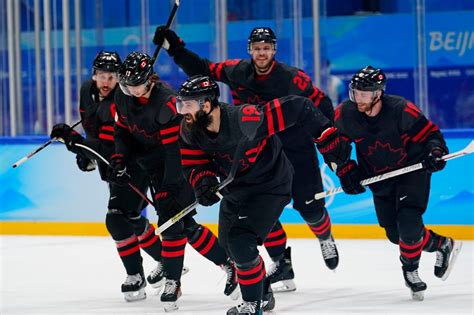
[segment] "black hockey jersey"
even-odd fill
[[[96,86],[95,81],[88,80],[82,84],[80,91],[80,106],[79,110],[82,121],[82,125],[86,134],[86,138],[83,144],[93,149],[108,160],[114,152],[114,122],[115,110],[114,95],[115,91],[113,90],[101,101],[99,97],[99,91]],[[96,158],[90,156],[89,152],[84,152],[81,149],[81,154],[93,158],[98,161],[99,171],[102,179],[106,180],[106,173],[107,165]]]
[[[240,162],[233,182],[227,186],[228,191],[232,193],[233,198],[239,198],[262,191],[266,191],[287,181],[292,171],[291,165],[286,157],[282,152],[281,144],[278,138],[271,136],[297,124],[302,126],[308,137],[319,137],[322,131],[330,127],[331,123],[318,109],[313,107],[309,99],[296,96],[288,96],[283,98],[273,100],[261,106],[247,105],[236,107],[220,103],[221,119],[219,131],[217,135],[203,131],[198,135],[192,134],[184,126],[182,130],[182,143],[181,147],[182,165],[186,176],[193,188],[202,176],[211,175],[219,176],[221,180],[227,177],[233,162],[237,158]],[[237,153],[236,150],[239,142],[244,136],[248,138]]]
[[[124,156],[125,160],[138,159],[138,163],[145,169],[161,169],[164,175],[160,180],[164,188],[169,185],[175,185],[181,180],[182,174],[178,139],[180,130],[181,117],[177,115],[176,106],[176,92],[158,81],[152,88],[149,99],[144,101],[138,98],[126,95],[118,88],[115,95],[116,108],[115,127],[115,153]]]
[[[227,60],[223,62],[214,63],[200,57],[185,48],[175,53],[174,60],[189,76],[200,74],[209,76],[215,80],[223,82],[230,87],[234,105],[250,104],[261,105],[274,99],[290,95],[295,95],[307,97],[313,102],[314,106],[318,107],[328,119],[333,120],[334,114],[332,103],[323,92],[313,85],[308,75],[302,70],[275,61],[271,73],[261,76],[256,75],[253,63],[248,59]],[[314,146],[306,133],[298,128],[292,128],[278,134],[285,149],[296,151],[315,152]]]
[[[355,143],[358,162],[368,176],[382,173],[420,162],[433,146],[438,146],[446,148],[446,143],[437,125],[427,119],[416,105],[402,97],[391,95],[382,95],[382,107],[380,113],[374,117],[369,117],[364,113],[359,112],[355,103],[348,100],[339,105],[335,112],[335,125],[346,141]]]

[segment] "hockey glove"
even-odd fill
[[[159,215],[161,216],[170,217],[175,214],[178,210],[182,210],[180,206],[176,200],[176,195],[169,189],[164,188],[157,191],[154,196],[154,200],[158,208]]]
[[[220,199],[215,190],[219,183],[216,177],[212,176],[204,176],[199,180],[195,186],[195,195],[198,203],[204,206],[210,206],[220,201]]]
[[[338,166],[343,164],[350,159],[351,146],[343,137],[339,135],[337,128],[331,127],[323,131],[319,138],[315,139],[316,144],[318,149],[323,156],[326,163],[330,168],[334,171]]]
[[[171,30],[164,25],[161,25],[156,28],[153,40],[153,43],[158,46],[161,46],[168,51],[168,53],[172,58],[176,53],[176,52],[185,47],[184,41],[172,30]]]
[[[75,144],[78,143],[82,144],[84,138],[76,131],[66,124],[61,123],[54,125],[49,138],[53,139],[55,138],[62,142],[64,142],[66,146],[69,151],[77,153],[77,148],[75,148]]]
[[[345,193],[353,195],[362,193],[367,190],[360,184],[361,178],[359,168],[357,164],[354,160],[349,160],[349,161],[338,167],[336,174],[339,178],[343,189]]]
[[[84,172],[87,172],[95,170],[96,166],[94,161],[90,159],[77,154],[76,157],[76,163],[79,169]]]
[[[122,155],[116,154],[112,157],[110,162],[110,166],[107,171],[107,177],[109,182],[115,184],[119,186],[127,186],[131,179],[131,176],[126,172],[127,168],[126,167],[126,163]]]
[[[446,165],[446,161],[442,160],[442,156],[448,153],[448,149],[437,146],[435,146],[429,151],[428,156],[424,159],[422,163],[424,167],[428,172],[432,173],[444,169],[445,165]]]

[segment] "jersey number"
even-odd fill
[[[253,121],[260,121],[260,113],[256,108],[254,105],[247,105],[249,106],[244,106],[242,109],[243,116],[242,117],[242,122]]]

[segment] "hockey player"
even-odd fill
[[[261,106],[247,105],[235,107],[218,102],[219,88],[213,80],[206,76],[195,76],[183,83],[180,89],[177,104],[178,113],[183,114],[181,155],[186,177],[194,188],[198,202],[206,207],[219,202],[219,197],[214,193],[218,182],[217,177],[226,178],[233,163],[239,163],[234,180],[221,192],[224,196],[220,203],[219,224],[219,240],[236,265],[238,278],[243,299],[243,303],[228,310],[227,314],[261,314],[261,304],[265,274],[264,264],[256,246],[262,244],[290,199],[292,178],[292,168],[290,162],[282,151],[280,139],[271,136],[298,123],[313,138],[318,138],[317,143],[327,162],[336,165],[343,164],[350,156],[350,146],[339,139],[336,128],[331,127],[331,123],[309,99],[297,96],[289,96],[273,100]],[[268,311],[274,306],[263,305]]]
[[[110,161],[113,168],[112,176],[118,183],[125,184],[130,180],[128,173],[129,166],[136,162],[150,178],[160,224],[165,222],[195,200],[193,190],[183,177],[178,139],[180,131],[180,118],[175,111],[176,93],[170,88],[164,85],[153,71],[151,59],[148,55],[133,51],[124,61],[119,71],[119,86],[115,95],[116,108],[115,141],[115,153]],[[162,266],[166,282],[161,298],[167,312],[178,308],[177,301],[181,294],[180,280],[186,242],[190,243],[199,253],[224,269],[228,276],[224,293],[236,299],[237,280],[234,267],[210,230],[196,222],[190,214],[162,233]]]
[[[436,252],[437,256],[434,272],[435,276],[445,280],[448,276],[457,255],[461,247],[461,243],[449,237],[442,236],[426,228],[423,223],[422,216],[426,210],[430,189],[431,173],[441,170],[445,167],[446,162],[440,159],[448,150],[444,138],[436,124],[428,120],[414,104],[399,96],[384,94],[386,77],[382,70],[367,66],[353,75],[349,88],[350,99],[342,103],[335,111],[335,124],[347,142],[354,142],[357,150],[357,159],[359,166],[352,159],[336,170],[344,190],[347,194],[357,194],[366,190],[359,182],[363,177],[369,177],[423,161],[424,169],[368,186],[372,192],[377,216],[380,226],[384,228],[388,239],[399,246],[403,275],[406,285],[411,291],[414,299],[421,300],[427,287],[417,274],[421,251]]]
[[[270,27],[257,27],[252,30],[248,39],[248,52],[252,59],[230,60],[214,63],[202,58],[185,48],[185,43],[172,31],[162,26],[157,28],[154,40],[155,44],[160,44],[164,42],[163,46],[174,59],[175,63],[181,67],[189,76],[200,74],[209,76],[214,80],[224,82],[230,87],[234,105],[240,105],[245,103],[256,104],[263,104],[273,99],[289,95],[298,95],[306,97],[312,101],[314,106],[319,108],[328,119],[332,120],[334,115],[333,107],[329,98],[321,91],[313,85],[309,77],[301,70],[279,62],[275,58],[277,47],[277,38]],[[312,200],[315,193],[323,190],[322,182],[318,160],[312,139],[299,128],[293,128],[278,134],[283,144],[283,149],[293,166],[295,171],[292,186],[293,208],[298,211],[314,234],[319,240],[323,258],[328,268],[332,270],[337,267],[339,259],[338,252],[331,231],[331,225],[329,215],[326,209],[324,199],[307,203],[306,200]],[[282,285],[274,289],[281,291],[292,291],[296,289],[293,279],[294,274],[291,262],[290,247],[286,248],[286,234],[279,220],[268,236],[264,244],[274,263],[269,270],[269,278],[272,283],[283,281]]]
[[[81,86],[80,95],[80,113],[82,120],[82,125],[86,133],[85,139],[66,124],[55,125],[51,133],[51,138],[58,138],[63,139],[68,149],[76,154],[76,159],[79,169],[85,172],[95,170],[95,160],[88,152],[74,145],[78,143],[86,145],[108,159],[114,154],[114,118],[115,112],[114,95],[117,84],[117,73],[121,64],[120,56],[115,52],[101,51],[96,57],[93,63],[93,77]],[[134,301],[146,298],[144,277],[140,247],[159,263],[161,256],[161,242],[154,232],[154,228],[145,217],[141,216],[141,211],[145,206],[143,199],[128,187],[123,187],[109,182],[109,192],[108,211],[106,215],[106,227],[116,244],[118,252],[127,273],[127,277],[121,288],[126,301]],[[129,169],[131,180],[143,193],[147,191],[148,184],[144,173],[134,163]],[[158,287],[164,282],[160,273],[152,272],[147,279]],[[107,165],[101,161],[97,161],[101,180],[110,181],[107,175]]]

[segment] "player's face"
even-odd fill
[[[117,74],[112,72],[96,71],[96,73],[93,77],[93,78],[96,82],[97,87],[99,90],[100,95],[104,96],[105,97],[114,89],[117,83]]]
[[[196,119],[196,114],[201,108],[201,106],[198,100],[182,100],[178,98],[177,101],[177,112],[183,115],[184,119],[187,124],[192,124]]]
[[[376,91],[362,91],[355,89],[353,91],[354,98],[359,112],[366,112],[371,110],[373,101],[378,95]]]
[[[261,70],[263,72],[269,69],[276,53],[273,43],[257,42],[251,44],[250,54],[257,70]]]
[[[130,86],[128,85],[126,86],[131,95],[135,97],[141,97],[145,95],[148,91],[147,87],[147,83],[142,84],[137,86]]]

